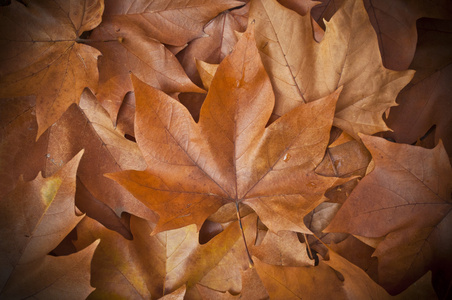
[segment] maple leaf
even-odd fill
[[[185,92],[195,92],[199,93],[204,91],[191,82],[175,57],[163,44],[182,46],[194,38],[202,36],[204,24],[221,12],[232,7],[242,5],[241,2],[231,0],[211,1],[200,0],[182,1],[125,1],[111,0],[106,2],[106,7],[102,23],[99,27],[95,29],[90,37],[90,43],[101,51],[103,55],[99,62],[100,82],[98,97],[111,116],[113,122],[115,123],[124,95],[132,89],[129,73],[133,72],[136,76],[145,82],[168,93]]]
[[[101,54],[96,49],[79,43],[81,34],[94,28],[101,22],[101,16],[104,8],[103,0],[76,0],[62,3],[55,1],[27,1],[26,5],[14,1],[8,6],[0,8],[0,54],[1,58],[0,79],[0,97],[12,97],[32,95],[36,95],[36,110],[38,126],[38,137],[63,114],[72,103],[77,103],[84,88],[88,87],[94,91],[97,87],[98,76],[97,67],[97,57]]]
[[[268,227],[273,231],[292,230],[309,233],[301,218],[324,200],[323,195],[326,190],[348,180],[317,175],[314,170],[322,159],[328,142],[335,103],[341,89],[327,97],[295,109],[267,128],[265,126],[271,113],[274,99],[270,82],[257,53],[252,28],[242,36],[231,55],[224,59],[216,73],[201,111],[199,123],[195,123],[185,108],[177,101],[133,77],[137,108],[135,131],[137,142],[149,167],[144,171],[130,170],[106,175],[123,186],[160,216],[155,232],[181,227],[193,223],[200,227],[206,218],[226,203],[246,204],[253,208]]]
[[[61,119],[44,134],[36,146],[41,154],[42,160],[41,167],[46,174],[52,174],[62,164],[66,162],[78,151],[84,147],[85,153],[81,160],[77,173],[78,179],[78,194],[76,200],[77,205],[90,216],[96,218],[110,228],[127,235],[118,217],[125,211],[147,219],[155,220],[156,216],[140,202],[120,186],[103,176],[104,173],[119,171],[125,169],[145,169],[145,163],[140,151],[135,143],[129,141],[112,126],[109,115],[89,90],[85,90],[81,97],[79,106],[72,105]]]
[[[0,204],[1,213],[0,220],[0,297],[5,298],[26,298],[30,297],[45,298],[60,298],[64,295],[72,294],[83,300],[93,290],[89,282],[89,274],[91,258],[98,242],[94,241],[85,249],[77,253],[64,257],[56,257],[48,255],[58,244],[75,226],[84,216],[77,216],[74,201],[76,171],[82,151],[53,176],[44,179],[39,173],[37,178],[29,182],[19,181],[16,188],[1,199]]]
[[[357,0],[347,0],[329,22],[322,41],[318,43],[313,39],[311,20],[310,16],[301,16],[277,3],[276,0],[261,0],[252,2],[250,10],[250,21],[256,20],[256,42],[265,67],[269,73],[276,95],[275,115],[281,116],[299,105],[328,95],[343,85],[343,90],[338,100],[335,117],[333,124],[358,139],[357,132],[371,134],[388,129],[382,118],[383,111],[395,104],[395,96],[411,79],[415,72],[409,70],[401,72],[392,71],[384,68],[382,64],[376,36],[361,1]],[[292,27],[296,30],[286,30]]]
[[[416,21],[422,17],[439,18],[449,18],[452,14],[452,7],[448,0],[431,1],[427,2],[422,0],[408,1],[374,0],[364,0],[363,2],[368,14],[371,23],[377,35],[381,55],[384,66],[390,69],[397,70],[404,70],[409,67],[415,53],[417,37],[416,26]],[[323,25],[322,19],[328,20],[332,17],[339,7],[343,4],[344,0],[321,0],[320,5],[316,6],[312,9],[312,17]]]
[[[99,90],[96,96],[111,116],[112,122],[116,123],[117,115],[125,95],[132,90],[132,84],[129,73],[133,73],[148,84],[168,93],[189,92],[203,93],[204,91],[192,83],[175,57],[164,45],[148,36],[146,32],[135,24],[127,22],[118,23],[108,22],[108,18],[99,27],[95,29],[90,37],[89,44],[98,49],[102,52],[102,56],[99,60]]]
[[[96,288],[91,297],[111,297],[115,294],[127,299],[139,298],[149,298],[156,299],[168,294],[181,286],[186,285],[188,294],[197,282],[219,289],[239,291],[241,287],[240,272],[244,261],[247,267],[247,258],[245,253],[240,230],[236,223],[232,223],[221,233],[215,237],[207,244],[199,245],[196,229],[194,225],[150,236],[155,224],[146,220],[131,216],[131,230],[134,236],[134,240],[126,240],[115,232],[109,230],[90,218],[86,218],[78,225],[77,230],[79,237],[75,244],[78,249],[84,247],[100,237],[101,241],[94,255],[92,265],[92,283]],[[243,219],[246,233],[249,238],[251,233],[255,233],[256,216],[250,216]]]
[[[192,81],[202,87],[200,78],[197,72],[197,61],[200,60],[218,64],[231,52],[238,39],[235,32],[245,32],[248,21],[249,2],[241,8],[232,9],[223,12],[213,19],[205,26],[204,31],[207,36],[200,37],[188,43],[188,46],[176,56]],[[202,104],[205,99],[206,95],[197,93],[182,93],[179,97],[180,100],[188,109],[196,121],[199,119],[199,112]]]
[[[82,149],[86,149],[78,170],[76,202],[79,209],[101,222],[109,228],[116,230],[126,236],[131,235],[119,218],[124,211],[149,219],[156,219],[156,215],[120,186],[103,176],[104,173],[132,168],[139,169],[145,169],[146,165],[140,151],[135,143],[125,139],[122,133],[118,132],[112,125],[109,116],[90,91],[86,90],[81,97],[79,106],[73,105],[65,112],[61,118],[42,135],[38,141],[34,142],[37,129],[34,113],[34,101],[28,97],[23,99],[4,99],[0,117],[5,117],[0,151],[2,159],[0,164],[5,175],[0,182],[5,193],[14,187],[16,181],[21,173],[27,181],[35,177],[38,172],[42,172],[45,177],[52,175]]]
[[[452,206],[451,195],[452,186],[451,182],[452,170],[446,153],[441,143],[433,150],[407,145],[395,144],[380,138],[361,135],[362,140],[371,153],[375,163],[375,169],[363,179],[355,189],[326,229],[327,232],[346,232],[367,237],[385,237],[377,246],[374,254],[379,260],[378,271],[380,284],[392,292],[399,292],[419,278],[428,270],[451,265],[449,253],[452,246],[448,237],[450,227]]]

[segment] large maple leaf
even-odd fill
[[[225,58],[218,68],[201,111],[199,123],[195,123],[189,113],[181,104],[165,94],[133,78],[137,105],[135,128],[137,142],[149,167],[144,171],[130,170],[107,175],[126,188],[135,196],[159,214],[160,218],[155,232],[181,227],[193,223],[200,227],[206,218],[226,203],[235,203],[238,211],[239,203],[244,203],[252,207],[268,227],[274,231],[291,230],[310,233],[301,219],[311,210],[324,200],[323,194],[328,188],[346,181],[335,177],[323,177],[313,171],[321,161],[328,143],[335,105],[340,90],[327,97],[295,109],[265,129],[274,104],[274,97],[269,79],[260,60],[255,44],[253,26],[239,40],[231,55]]]
[[[330,232],[346,232],[371,238],[384,237],[383,241],[379,243],[374,254],[378,258],[380,283],[392,292],[400,292],[401,288],[406,287],[422,276],[428,269],[448,269],[452,264],[449,253],[452,247],[450,236],[452,203],[451,199],[452,183],[451,185],[452,170],[442,143],[432,150],[414,146],[391,143],[381,138],[362,135],[362,139],[375,161],[375,169],[361,181],[341,208],[326,230]]]
[[[274,86],[276,98],[275,114],[279,116],[302,104],[328,95],[343,85],[343,90],[337,102],[334,124],[358,139],[358,132],[371,134],[388,129],[382,118],[384,111],[395,104],[395,96],[411,79],[415,72],[409,70],[398,72],[383,68],[376,35],[370,23],[366,12],[360,0],[347,0],[327,24],[325,34],[320,43],[314,41],[310,15],[301,16],[277,3],[276,0],[259,0],[251,2],[250,15],[250,22],[255,19],[257,47]]]
[[[94,28],[100,23],[104,7],[103,0],[81,0],[65,1],[50,0],[46,1],[27,1],[25,5],[13,0],[10,6],[0,8],[0,55],[1,59],[0,76],[0,97],[13,97],[31,95],[36,95],[36,110],[38,126],[38,137],[63,114],[72,103],[78,103],[81,94],[85,86],[96,91],[98,78],[97,65],[97,58],[101,53],[89,46],[78,43],[81,34]]]
[[[33,180],[27,183],[20,179],[16,188],[1,199],[0,204],[0,297],[6,299],[22,299],[30,297],[47,299],[52,298],[60,298],[69,294],[74,295],[73,299],[83,299],[93,290],[89,281],[90,264],[93,253],[99,242],[90,243],[89,247],[77,253],[63,257],[56,257],[48,255],[75,226],[84,217],[76,214],[74,202],[76,170],[82,154],[81,152],[52,177],[44,178],[40,174]]]

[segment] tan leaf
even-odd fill
[[[99,238],[101,242],[93,257],[92,282],[96,289],[92,295],[93,298],[118,296],[129,299],[140,298],[149,298],[156,299],[168,294],[186,284],[187,289],[193,288],[196,283],[200,282],[206,285],[212,285],[212,279],[216,280],[216,289],[220,286],[226,290],[239,291],[241,286],[240,273],[244,263],[247,268],[247,259],[240,230],[236,223],[232,223],[221,233],[216,236],[206,245],[199,245],[195,225],[151,235],[155,225],[149,221],[131,216],[131,231],[134,236],[134,240],[125,240],[121,235],[107,229],[97,222],[89,218],[85,218],[78,226],[79,239],[75,242],[78,249]],[[244,218],[244,227],[248,237],[256,230],[252,228],[257,219],[251,216]],[[217,276],[221,270],[223,275]]]
[[[383,112],[389,107],[395,105],[395,96],[409,82],[413,75],[413,71],[396,72],[384,68],[382,64],[376,36],[362,3],[358,0],[347,0],[327,25],[325,35],[319,44],[313,38],[310,16],[301,16],[277,3],[276,0],[252,1],[250,12],[250,21],[256,21],[256,40],[258,48],[275,90],[276,102],[274,113],[280,116],[300,105],[330,94],[343,85],[343,89],[337,104],[334,124],[356,138],[359,132],[371,134],[388,129],[382,119]]]
[[[448,0],[423,1],[423,0],[402,1],[382,0],[363,0],[366,9],[371,23],[374,29],[377,34],[378,42],[384,66],[390,69],[397,70],[404,70],[409,67],[415,53],[417,38],[416,25],[416,21],[422,17],[439,18],[450,18],[452,15],[452,6]],[[321,4],[313,8],[312,13],[315,20],[322,23],[323,19],[329,20],[345,0],[321,0]]]

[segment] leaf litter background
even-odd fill
[[[319,2],[285,0],[219,1],[151,1],[49,1],[6,1],[0,9],[0,99],[1,146],[0,150],[1,262],[1,298],[36,298],[265,299],[387,299],[447,299],[451,294],[452,263],[451,204],[451,59],[452,7],[449,1],[332,0]]]

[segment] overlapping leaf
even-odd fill
[[[252,1],[250,12],[250,21],[256,21],[256,39],[258,48],[275,90],[276,99],[275,114],[279,116],[302,104],[327,96],[339,87],[344,86],[337,104],[334,125],[341,128],[356,138],[359,132],[371,134],[388,129],[381,118],[384,111],[395,104],[395,96],[409,81],[413,75],[412,71],[395,72],[384,68],[382,64],[376,36],[361,1],[355,0],[347,0],[327,25],[325,35],[319,44],[313,38],[310,16],[302,16],[280,5],[274,0]]]
[[[399,142],[413,144],[435,126],[434,137],[434,144],[438,143],[441,138],[447,151],[452,158],[452,116],[450,106],[452,99],[452,91],[450,83],[452,79],[452,56],[450,50],[452,46],[452,22],[437,20],[425,19],[419,23],[419,39],[415,57],[410,67],[416,70],[416,74],[412,81],[398,96],[397,101],[400,105],[392,109],[387,122],[388,126],[395,132],[385,134]]]
[[[241,288],[240,270],[247,266],[247,259],[239,227],[234,223],[228,226],[222,233],[215,237],[207,245],[199,245],[195,225],[150,236],[155,224],[148,221],[132,216],[131,221],[131,230],[134,236],[133,240],[124,240],[121,235],[107,229],[92,219],[85,218],[78,227],[79,238],[75,243],[78,249],[101,237],[100,245],[94,255],[92,270],[92,282],[96,289],[91,296],[94,298],[119,296],[130,299],[139,299],[146,298],[157,299],[172,292],[182,286],[186,285],[189,293],[191,288],[198,282],[217,290],[239,292]],[[244,219],[244,228],[248,237],[252,235],[256,217],[250,216]]]
[[[0,97],[12,97],[32,95],[36,95],[36,110],[38,126],[38,137],[63,114],[72,103],[77,103],[84,88],[88,87],[94,91],[97,87],[98,76],[97,67],[97,57],[101,54],[96,49],[79,43],[79,38],[82,33],[96,27],[101,21],[104,6],[102,0],[77,0],[67,1],[48,0],[44,1],[26,1],[26,5],[13,0],[10,6],[0,8]]]
[[[158,213],[160,217],[156,232],[195,223],[199,228],[205,219],[223,205],[229,203],[244,203],[252,207],[268,227],[275,231],[286,230],[310,232],[303,224],[302,217],[324,200],[323,195],[328,188],[346,181],[331,177],[318,176],[313,170],[321,161],[328,142],[335,104],[340,90],[325,98],[296,109],[281,118],[269,127],[265,128],[273,106],[273,94],[270,83],[259,57],[255,45],[253,29],[249,29],[241,38],[233,53],[222,62],[214,78],[206,100],[202,108],[199,123],[195,123],[185,108],[167,95],[133,78],[137,105],[135,132],[137,141],[148,165],[147,171],[125,171],[107,175],[129,190],[132,194]]]
[[[450,268],[451,262],[449,255],[452,245],[449,238],[452,206],[451,196],[452,186],[452,172],[446,152],[441,144],[432,150],[406,145],[395,144],[380,138],[362,135],[362,139],[375,161],[375,169],[360,182],[328,227],[326,231],[345,232],[367,237],[386,237],[378,245],[374,254],[379,258],[379,273],[380,283],[393,292],[399,292],[419,278],[431,268]]]
[[[82,154],[80,153],[54,175],[45,179],[39,174],[37,178],[29,182],[20,181],[15,189],[1,199],[0,204],[1,211],[0,224],[0,296],[5,299],[34,297],[39,298],[60,298],[64,295],[74,295],[73,299],[83,299],[93,290],[89,283],[91,258],[98,242],[91,243],[86,249],[66,257],[55,257],[48,255],[74,227],[81,220],[82,216],[77,216],[74,202],[76,170]]]
[[[452,6],[450,1],[445,0],[425,1],[421,0],[409,1],[373,0],[363,0],[366,9],[371,23],[377,35],[381,55],[384,66],[393,70],[404,70],[409,67],[415,53],[417,39],[416,22],[420,17],[441,18],[450,18],[452,15]],[[344,0],[321,0],[321,3],[312,9],[312,14],[315,19],[321,23],[323,19],[330,20],[339,7],[343,4]]]
[[[132,84],[128,73],[132,72],[144,82],[168,93],[189,92],[201,92],[203,91],[191,82],[174,56],[163,44],[178,46],[184,46],[187,42],[204,35],[203,26],[221,12],[230,8],[244,4],[234,0],[209,1],[201,0],[177,1],[125,1],[111,0],[106,2],[106,8],[101,26],[94,31],[90,37],[92,44],[102,52],[103,56],[99,62],[100,82],[98,97],[111,116],[114,124],[125,93],[132,91]]]

